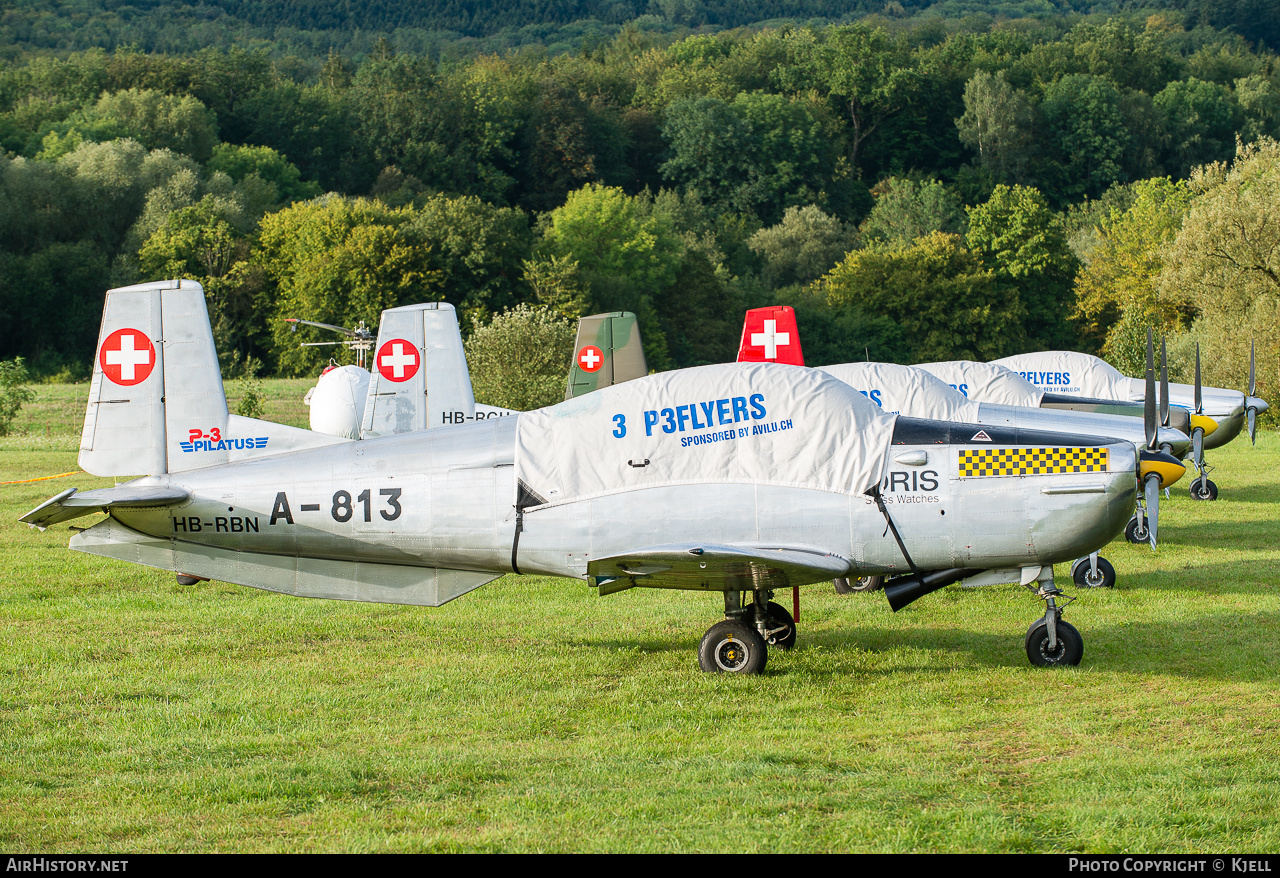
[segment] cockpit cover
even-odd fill
[[[935,376],[919,368],[887,363],[850,363],[820,367],[823,371],[853,387],[887,413],[905,415],[910,417],[964,423],[979,423],[978,403],[967,399],[959,392]]]
[[[896,418],[885,414],[853,388],[820,371],[769,363],[733,363],[674,371],[641,378],[519,416],[515,456],[518,506],[555,505],[619,492],[671,485],[741,483],[792,486],[845,494],[860,494],[880,483]]]
[[[992,363],[1011,369],[1044,392],[1076,395],[1089,398],[1127,401],[1143,398],[1144,385],[1125,376],[1108,363],[1094,356],[1075,352],[1056,351],[1032,353],[1003,358]]]
[[[1044,393],[1015,372],[1002,366],[974,361],[951,361],[938,363],[920,364],[916,367],[929,372],[957,390],[969,399],[977,402],[1038,408]]]

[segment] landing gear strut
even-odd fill
[[[795,621],[785,608],[771,600],[773,593],[767,589],[754,592],[753,604],[743,606],[744,592],[728,591],[724,592],[725,608],[725,620],[710,627],[702,639],[699,649],[699,664],[703,671],[748,674],[759,674],[765,669],[770,644],[786,651],[794,646],[797,637]]]

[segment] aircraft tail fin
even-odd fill
[[[747,311],[737,361],[742,362],[773,362],[804,366],[804,361],[794,310],[789,306],[771,306]]]
[[[592,391],[647,375],[648,371],[643,349],[636,314],[629,312],[610,312],[581,318],[579,322],[565,399],[571,399]]]
[[[170,280],[114,289],[107,292],[80,446],[79,465],[86,471],[99,476],[154,475],[176,472],[340,441],[287,426],[235,416],[229,413],[202,286],[192,280]]]
[[[386,310],[382,313],[362,422],[361,438],[369,438],[417,431],[474,420],[476,407],[455,309],[450,303],[432,302]]]
[[[98,476],[157,474],[183,469],[180,442],[194,430],[225,433],[228,411],[201,285],[191,280],[173,280],[109,290],[106,297],[79,454],[80,467]]]

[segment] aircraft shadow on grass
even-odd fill
[[[1280,612],[1267,611],[1248,615],[1216,614],[1181,623],[1091,622],[1092,636],[1082,664],[1084,674],[1092,669],[1110,674],[1154,674],[1188,679],[1239,682],[1272,681],[1280,670],[1280,659],[1271,646],[1275,638],[1261,632],[1280,632]],[[775,657],[764,673],[802,674],[811,679],[843,677],[853,674],[891,677],[913,670],[936,672],[939,664],[926,654],[944,652],[970,658],[975,668],[1027,667],[1021,650],[1012,647],[1007,635],[921,625],[919,629],[841,623],[839,612],[826,608],[820,614],[829,620],[834,612],[839,627],[832,630],[810,630],[791,655]],[[602,639],[579,638],[575,641],[598,648],[656,654],[672,652],[687,653],[696,636],[673,633],[667,637],[638,633],[635,637]],[[918,649],[922,657],[915,669],[896,660],[891,667],[869,669],[866,654],[881,655]],[[805,667],[804,652],[817,649],[825,653],[820,667]],[[848,596],[851,601],[884,600],[875,594]],[[1217,643],[1210,648],[1205,643],[1209,636]]]

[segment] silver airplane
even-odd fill
[[[353,442],[227,414],[200,286],[176,281],[108,292],[81,445],[80,464],[94,475],[145,475],[110,489],[63,491],[20,519],[41,528],[100,511],[108,516],[71,537],[74,550],[298,596],[440,606],[506,573],[534,573],[579,579],[605,595],[638,586],[723,592],[724,616],[700,641],[699,662],[705,670],[756,674],[764,668],[769,645],[788,649],[796,640],[796,622],[772,597],[776,590],[849,576],[886,574],[885,594],[895,610],[949,583],[1016,580],[1046,604],[1023,644],[1036,665],[1077,664],[1084,639],[1063,617],[1051,565],[1095,551],[1119,533],[1134,503],[1139,459],[1132,442],[887,415],[851,387],[817,371],[770,364],[726,364],[648,376],[531,413]]]
[[[1132,418],[1092,412],[1048,410],[1036,407],[982,403],[971,400],[929,372],[919,368],[893,364],[861,362],[818,367],[859,391],[886,412],[930,419],[1039,430],[1076,432],[1125,439],[1140,447],[1149,444],[1145,425]],[[1186,468],[1176,459],[1187,454],[1191,440],[1179,430],[1159,426],[1155,444],[1141,451],[1141,479],[1145,495],[1139,514],[1149,514],[1150,524],[1145,530],[1154,549],[1156,543],[1159,491],[1177,482]],[[1077,585],[1085,587],[1109,587],[1115,584],[1114,567],[1096,555],[1077,561],[1072,570]],[[1148,482],[1151,473],[1159,478]]]
[[[1195,384],[1168,383],[1166,378],[1167,391],[1162,397],[1162,403],[1189,410],[1191,414],[1192,460],[1201,475],[1193,481],[1190,490],[1193,497],[1206,500],[1217,499],[1217,486],[1207,478],[1210,468],[1204,464],[1203,451],[1226,445],[1236,437],[1247,423],[1250,440],[1256,441],[1256,415],[1269,409],[1268,403],[1256,396],[1256,360],[1252,346],[1247,394],[1226,388],[1202,387],[1200,379],[1200,353],[1197,345]],[[1126,401],[1143,398],[1142,381],[1125,376],[1105,361],[1090,355],[1074,352],[1056,351],[1024,354],[993,361],[1018,373],[1029,382],[1039,387],[1051,388],[1054,393],[1067,397],[1085,396]]]

